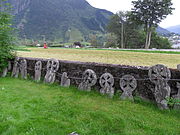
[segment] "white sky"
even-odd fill
[[[122,11],[131,10],[132,7],[131,2],[133,0],[87,0],[91,5],[97,8],[105,9],[110,11],[114,13],[116,13],[118,11]],[[178,4],[180,7],[180,0],[172,0],[173,4],[173,7],[176,9],[173,11],[173,15],[168,15],[166,19],[161,22],[160,25],[161,27],[166,28],[170,26],[179,25],[180,25],[180,8],[178,8]]]

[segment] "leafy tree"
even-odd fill
[[[144,24],[146,33],[146,40],[145,47],[147,50],[150,46],[151,42],[151,38],[153,29],[157,27],[160,22],[168,16],[166,15],[172,14],[172,9],[173,11],[172,4],[171,0],[139,0],[135,1],[132,1],[132,3],[134,7],[132,10],[133,20],[139,23]]]
[[[140,48],[139,44],[140,45],[141,45],[144,38],[144,32],[142,30],[142,26],[135,22],[131,20],[131,12],[121,12],[120,10],[120,12],[111,17],[110,21],[107,27],[107,31],[114,34],[117,38],[117,42],[121,48]]]
[[[113,33],[118,37],[119,41],[118,43],[119,43],[121,48],[124,48],[125,47],[124,42],[124,38],[125,30],[126,30],[125,26],[127,22],[128,16],[127,14],[129,13],[125,12],[120,11],[120,12],[113,16],[112,17],[109,24],[108,25],[107,30],[112,33]]]
[[[106,41],[105,46],[106,48],[111,47],[115,47],[113,48],[117,47],[117,37],[113,34],[109,33],[107,34],[106,35]]]
[[[172,46],[168,39],[168,38],[163,37],[159,36],[158,36],[156,32],[153,32],[152,35],[151,43],[152,42],[151,48],[163,49],[161,48],[166,49],[171,49],[172,47],[170,46]]]
[[[10,7],[8,3],[7,4],[6,0],[0,0],[0,12],[1,10],[0,15],[0,71],[2,71],[2,70],[6,65],[7,67],[7,60],[12,58],[13,56],[13,37],[12,33],[13,29],[11,26],[11,23],[12,17],[9,12],[9,7]]]

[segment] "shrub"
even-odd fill
[[[1,0],[0,1],[0,2],[5,4],[1,5],[0,6],[1,11],[0,14],[0,70],[1,72],[3,68],[7,66],[7,61],[8,59],[12,59],[14,55],[13,46],[14,46],[13,43],[13,34],[12,36],[13,29],[11,25],[12,17],[9,11],[9,5],[5,2],[7,1]]]

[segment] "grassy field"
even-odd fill
[[[136,99],[134,103],[119,100],[117,94],[114,99],[110,99],[95,92],[85,92],[79,91],[75,88],[63,88],[57,85],[47,85],[30,81],[28,81],[10,78],[0,78],[0,134],[3,135],[67,135],[72,132],[75,131],[81,135],[180,135],[180,120],[179,111],[163,111],[159,110],[152,104],[143,102]]]
[[[55,49],[32,48],[29,48],[30,51],[19,51],[17,55],[26,57],[45,58],[56,58],[62,60],[78,61],[87,62],[97,62],[101,63],[118,64],[126,65],[139,66],[151,66],[157,64],[163,64],[171,68],[176,68],[178,63],[179,65],[180,63],[180,53],[176,52],[175,51],[173,55],[172,52],[156,52],[150,51],[152,52],[146,51],[125,51],[105,50],[97,50],[91,49],[87,50],[83,49],[65,49],[61,48]]]

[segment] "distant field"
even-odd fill
[[[124,51],[106,50],[98,49],[100,50],[90,49],[73,49],[57,48],[53,49],[33,48],[29,48],[27,49],[31,51],[18,51],[18,56],[26,57],[45,58],[54,58],[62,60],[78,61],[87,62],[97,62],[101,63],[118,64],[126,65],[139,66],[151,66],[157,64],[163,64],[171,68],[176,68],[178,63],[179,65],[180,63],[180,52],[171,52],[157,51],[159,52],[151,51]]]

